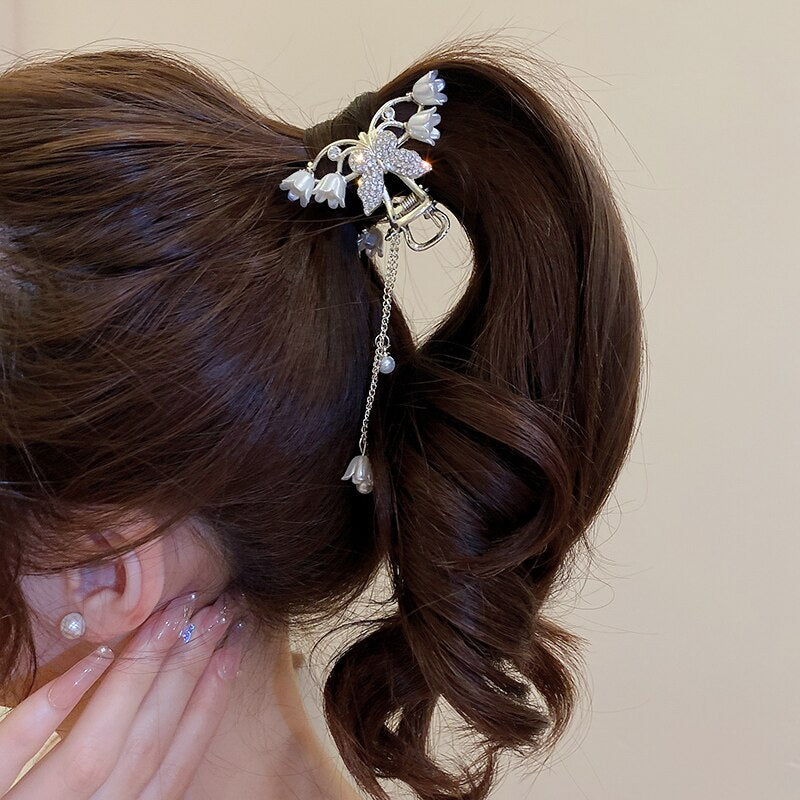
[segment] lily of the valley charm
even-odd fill
[[[342,477],[342,480],[352,480],[359,492],[366,494],[372,491],[373,487],[373,478],[372,471],[368,456],[365,454],[361,454],[354,457],[350,462],[345,473]]]
[[[376,224],[368,228],[363,229],[360,233],[357,240],[358,252],[365,252],[368,258],[383,257],[383,242],[384,240],[383,233]]]

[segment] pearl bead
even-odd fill
[[[387,355],[382,358],[379,364],[379,371],[384,374],[391,373],[395,368],[395,361],[392,356]]]
[[[60,629],[63,636],[68,639],[76,639],[81,637],[85,632],[85,622],[83,616],[78,612],[73,612],[64,616],[60,623]]]

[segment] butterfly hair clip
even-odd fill
[[[386,102],[374,114],[367,131],[360,132],[357,139],[340,139],[326,145],[305,168],[295,171],[280,183],[280,188],[287,191],[289,200],[298,200],[304,208],[312,198],[319,203],[326,202],[331,209],[345,206],[345,194],[348,183],[355,180],[365,216],[371,215],[383,202],[387,214],[383,221],[402,231],[409,246],[415,250],[427,249],[443,238],[449,228],[449,219],[416,181],[433,168],[417,152],[401,146],[411,138],[434,146],[440,135],[437,126],[442,119],[436,109],[448,100],[443,91],[445,81],[437,76],[437,70],[431,70],[416,81],[409,93]],[[421,216],[433,220],[438,228],[431,238],[421,242],[414,239],[408,224]],[[373,227],[359,236],[359,251],[365,249],[369,257],[378,251],[374,242],[381,242],[377,229]],[[397,176],[410,190],[408,195],[390,196],[383,177],[389,172]],[[403,102],[417,103],[417,110],[405,123],[396,120],[394,106]],[[315,172],[324,156],[336,163],[336,170],[317,179]],[[398,137],[391,128],[402,130]],[[345,173],[345,162],[350,172]]]
[[[373,491],[373,471],[367,451],[367,430],[379,374],[391,373],[395,367],[395,360],[389,353],[390,342],[388,332],[393,290],[398,269],[400,231],[411,249],[419,251],[431,247],[445,236],[450,226],[449,218],[415,181],[433,168],[418,153],[402,146],[411,139],[434,145],[440,136],[437,125],[442,121],[437,109],[448,99],[442,91],[446,82],[437,76],[437,70],[431,70],[415,82],[409,93],[385,102],[374,114],[367,131],[360,131],[357,139],[339,139],[326,145],[307,166],[292,173],[280,183],[280,188],[288,192],[288,198],[306,207],[311,198],[332,208],[344,207],[347,184],[355,180],[365,216],[371,215],[383,202],[387,214],[358,236],[358,252],[365,251],[370,261],[382,256],[384,240],[388,245],[384,282],[380,328],[375,340],[371,374],[359,439],[359,453],[350,460],[341,479],[351,481],[360,493],[367,494]],[[420,217],[434,221],[437,231],[429,238],[420,242],[412,235],[408,224]],[[384,179],[385,173],[393,173],[409,190],[408,194],[390,195]],[[403,102],[416,102],[417,110],[404,123],[396,119],[394,106]],[[336,163],[336,169],[320,178],[315,177],[315,171],[324,156]],[[385,237],[379,223],[388,223],[389,229]],[[402,130],[398,137],[392,128]],[[346,162],[349,173],[344,172]]]

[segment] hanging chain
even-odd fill
[[[394,284],[397,276],[399,257],[400,237],[398,228],[391,228],[384,239],[389,245],[386,274],[384,280],[384,285],[382,307],[382,314],[379,332],[375,338],[375,351],[373,359],[370,385],[368,392],[364,417],[362,421],[359,443],[360,451],[362,455],[366,454],[367,443],[366,439],[369,419],[375,396],[380,368],[381,360],[388,355],[389,339],[387,332],[389,323]]]

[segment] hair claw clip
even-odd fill
[[[404,198],[394,198],[394,202],[388,217],[390,224],[401,229],[403,233],[407,244],[412,250],[419,251],[425,250],[434,245],[446,235],[450,226],[449,216],[437,207],[436,202],[430,198],[424,190],[420,190]],[[415,239],[409,226],[411,222],[419,218],[433,219],[437,226],[437,232],[427,240],[420,242]]]
[[[385,276],[380,331],[376,337],[371,377],[359,441],[360,452],[350,460],[342,480],[352,480],[359,492],[366,494],[373,490],[373,472],[366,451],[366,432],[379,374],[393,372],[395,361],[389,353],[388,325],[394,284],[397,273],[400,232],[411,250],[420,251],[428,249],[443,239],[450,227],[449,217],[416,181],[433,167],[416,152],[401,146],[411,139],[434,145],[440,136],[437,126],[442,119],[436,109],[448,100],[443,91],[446,82],[437,76],[437,70],[431,70],[414,82],[411,92],[386,102],[374,114],[367,131],[360,131],[357,139],[339,139],[323,147],[304,169],[297,170],[280,182],[280,188],[287,191],[289,200],[298,200],[304,208],[312,198],[317,202],[326,202],[331,209],[345,206],[345,194],[348,183],[355,180],[365,216],[369,216],[383,203],[387,214],[358,235],[358,253],[364,251],[370,259],[383,255],[383,242],[389,245],[388,263]],[[414,237],[409,224],[420,218],[432,220],[438,229],[430,238],[420,241]],[[410,194],[391,196],[384,181],[385,173],[392,173],[409,188]],[[403,102],[415,102],[418,108],[405,123],[396,119],[394,106]],[[325,155],[336,164],[335,170],[318,179],[315,170]],[[385,236],[378,226],[387,222],[389,229]],[[398,137],[391,128],[402,129]],[[345,161],[350,171],[345,175]]]

